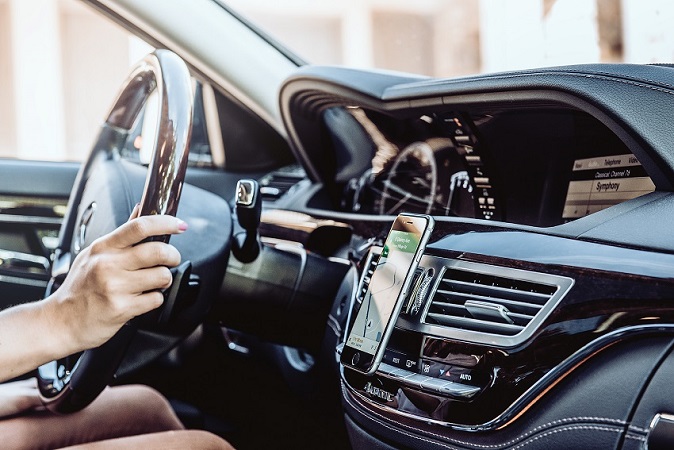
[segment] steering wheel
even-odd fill
[[[97,238],[113,230],[126,221],[135,202],[133,187],[134,174],[143,168],[120,158],[120,151],[128,140],[138,116],[152,93],[156,92],[158,103],[158,117],[152,149],[152,159],[146,175],[140,206],[140,214],[176,214],[181,193],[187,164],[192,124],[193,96],[192,84],[188,68],[178,56],[168,50],[156,50],[135,66],[123,86],[102,128],[91,153],[78,173],[59,234],[59,243],[52,267],[52,275],[46,294],[50,295],[59,285],[68,273],[70,263],[79,252]],[[87,406],[112,380],[136,333],[137,328],[157,320],[150,312],[148,317],[137,318],[124,326],[105,344],[77,355],[43,365],[38,370],[38,383],[43,402],[49,410],[61,413],[74,412]],[[168,242],[168,235],[153,238]]]

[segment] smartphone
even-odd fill
[[[365,374],[371,374],[376,371],[381,361],[389,338],[391,334],[412,281],[413,274],[420,260],[434,224],[433,218],[427,215],[401,214],[395,220],[387,237],[376,267],[372,275],[368,288],[342,351],[341,363]]]

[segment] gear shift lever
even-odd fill
[[[235,210],[238,222],[242,230],[237,230],[233,236],[232,249],[232,254],[240,261],[244,263],[249,263],[255,260],[259,254],[260,250],[260,245],[258,235],[258,228],[260,223],[261,211],[261,198],[259,185],[255,180],[247,179],[243,179],[238,181],[236,189],[236,199]]]

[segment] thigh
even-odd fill
[[[69,415],[58,416],[45,411],[38,411],[11,418],[0,419],[0,440],[2,449],[50,449],[83,443],[127,436],[171,430],[180,430],[184,428],[166,399],[156,391],[146,386],[135,385],[108,388],[89,406],[83,410]]]
[[[116,450],[129,449],[158,450],[182,450],[186,449],[195,450],[234,450],[230,444],[218,437],[208,432],[196,430],[184,430],[182,431],[171,431],[149,434],[89,443],[62,449],[60,450]]]

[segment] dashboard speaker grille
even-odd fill
[[[497,267],[492,268],[494,273],[489,273],[491,266],[480,265],[480,271],[462,269],[455,267],[446,267],[442,274],[426,313],[425,323],[505,336],[514,336],[522,332],[543,309],[562,287],[556,283],[551,284],[534,281],[537,274],[520,271],[517,278],[500,275]]]

